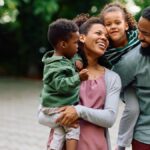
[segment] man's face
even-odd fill
[[[142,49],[143,48],[145,48],[150,47],[150,21],[142,17],[141,16],[138,22],[138,34],[139,32],[138,37],[141,42]]]

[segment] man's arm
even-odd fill
[[[124,88],[130,84],[135,80],[136,70],[136,60],[130,56],[126,55],[128,56],[121,59],[123,60],[120,60],[115,66],[114,64],[113,71],[114,71],[119,74],[120,77],[122,82],[122,88]]]

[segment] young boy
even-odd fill
[[[62,150],[65,138],[66,138],[66,150],[76,150],[77,142],[79,138],[79,128],[74,128],[62,127],[55,123],[57,118],[60,114],[58,112],[58,108],[63,106],[70,105],[77,105],[79,98],[79,88],[80,82],[88,79],[88,73],[87,69],[83,69],[78,74],[75,70],[74,65],[71,60],[76,53],[78,48],[78,44],[79,36],[78,28],[74,22],[66,19],[59,19],[49,25],[48,34],[48,39],[50,43],[53,47],[55,51],[48,52],[45,54],[42,60],[44,62],[43,85],[43,89],[41,93],[41,107],[39,113],[39,123],[40,123],[54,129],[53,141],[51,141],[50,150]]]

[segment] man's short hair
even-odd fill
[[[66,19],[61,18],[59,19],[58,19],[49,25],[48,32],[48,40],[50,44],[54,47],[56,46],[59,41],[66,41],[71,37],[71,33],[76,32],[78,31],[78,27],[77,26],[73,21]]]
[[[150,21],[150,6],[146,8],[143,10],[143,11],[141,16],[146,19]]]

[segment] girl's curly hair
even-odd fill
[[[128,11],[122,4],[118,3],[110,3],[106,5],[102,10],[99,15],[99,16],[102,20],[104,23],[104,17],[105,13],[110,12],[116,11],[117,10],[121,10],[123,12],[126,22],[128,23],[129,29],[128,28],[129,31],[134,30],[137,28],[137,23],[131,13],[128,12]]]

